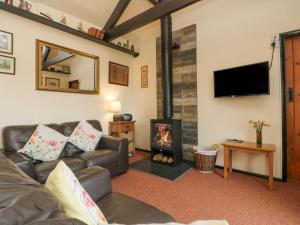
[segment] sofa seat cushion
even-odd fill
[[[37,178],[38,181],[43,184],[45,183],[49,175],[56,166],[60,160],[53,160],[55,161],[45,162],[44,162],[34,165],[34,168]],[[81,170],[86,168],[85,162],[79,159],[75,158],[66,158],[62,159],[66,164],[73,172],[77,172]]]
[[[104,214],[109,224],[115,223],[120,224],[138,224],[159,223],[163,223],[174,222],[174,219],[169,215],[163,212],[158,209],[138,200],[120,193],[113,193],[108,195],[101,200],[97,203],[99,207]]]
[[[117,151],[110,149],[99,149],[101,150],[97,150],[89,152],[85,152],[75,156],[78,158],[84,161],[85,161],[87,167],[98,166],[106,168],[106,169],[110,170],[112,176],[117,174],[118,168],[118,151]]]

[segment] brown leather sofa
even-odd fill
[[[113,176],[125,173],[128,169],[128,139],[122,139],[109,136],[103,136],[97,146],[95,151],[89,152],[84,152],[74,146],[70,143],[67,143],[63,151],[58,160],[47,162],[36,161],[25,157],[24,155],[17,153],[17,150],[22,149],[33,133],[37,126],[38,125],[22,125],[18,126],[13,126],[5,127],[2,132],[4,152],[5,156],[10,159],[15,163],[29,176],[43,184],[46,180],[51,171],[55,168],[59,160],[63,160],[73,172],[77,172],[86,168],[94,166],[100,166],[109,170],[112,177]],[[60,124],[47,124],[47,126],[61,133],[66,136],[70,136],[73,131],[79,122],[68,122]],[[97,130],[102,131],[101,123],[96,120],[89,120],[88,122]]]
[[[19,225],[23,224],[30,225],[83,225],[82,222],[72,218],[68,218],[65,214],[58,200],[53,196],[39,183],[20,170],[13,162],[9,160],[2,154],[0,154],[0,225]],[[110,175],[108,170],[97,166],[93,166],[79,171],[76,175],[80,182],[103,212],[106,218],[109,223],[128,224],[166,223],[175,221],[172,217],[165,213],[151,206],[133,198],[119,193],[112,193],[111,180]]]

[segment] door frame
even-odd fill
[[[281,72],[281,88],[282,108],[282,181],[286,182],[287,180],[287,176],[288,156],[287,135],[287,113],[286,108],[287,104],[286,99],[286,82],[285,51],[285,40],[294,37],[300,37],[300,30],[293,30],[295,31],[291,31],[279,34],[280,44],[280,52]]]

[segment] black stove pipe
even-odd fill
[[[172,35],[172,20],[171,15],[168,15],[161,18],[161,58],[162,88],[163,104],[162,109],[163,107],[163,115],[164,119],[172,119],[173,115],[173,69],[172,50],[173,46]]]

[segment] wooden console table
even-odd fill
[[[225,142],[224,144],[223,142],[224,150],[224,179],[227,180],[229,171],[230,172],[232,172],[232,151],[245,151],[250,152],[267,154],[268,155],[269,177],[269,189],[273,189],[273,153],[275,150],[275,145],[271,144],[256,145],[258,144],[251,142],[236,143],[234,142]]]
[[[129,142],[129,153],[134,155],[135,153],[135,122],[137,121],[121,121],[115,122],[111,121],[113,122],[109,122],[109,135],[114,136],[120,137],[127,138]],[[132,134],[131,138],[129,138],[127,137],[128,133],[130,133]]]

